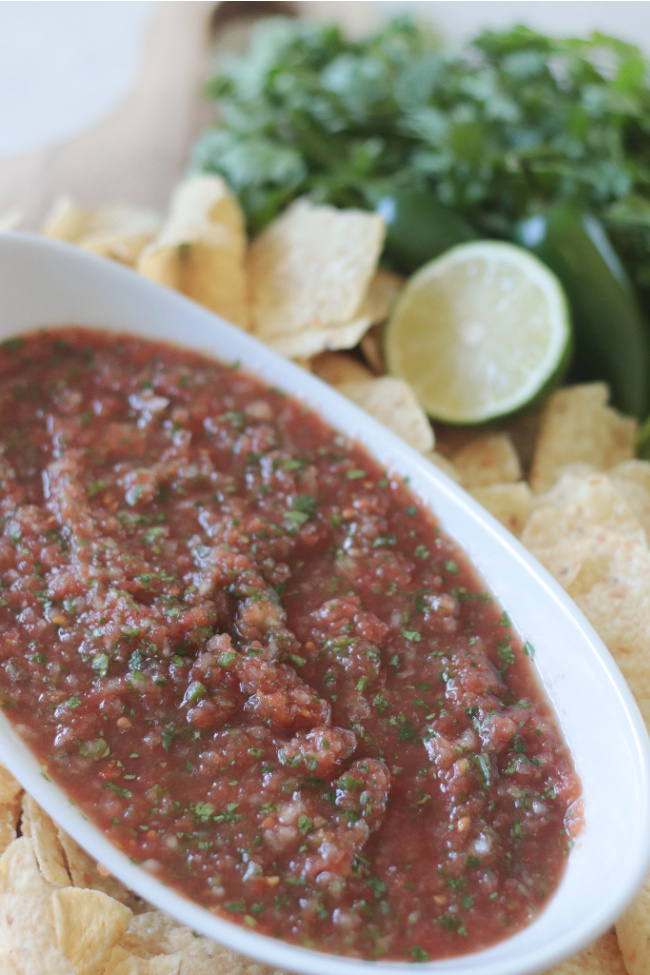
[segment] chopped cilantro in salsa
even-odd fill
[[[40,334],[1,347],[0,452],[0,701],[44,769],[129,857],[208,908],[257,931],[344,955],[423,962],[486,946],[526,924],[547,901],[562,875],[570,842],[564,815],[580,791],[571,761],[531,671],[532,644],[522,647],[506,613],[486,594],[472,567],[401,480],[387,477],[370,457],[288,397],[234,368],[161,344],[70,329]]]

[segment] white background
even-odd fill
[[[128,2],[0,2],[0,159],[63,142],[103,117],[123,99],[136,80],[146,29],[155,5],[151,0]],[[509,2],[404,2],[390,0],[368,4],[387,16],[408,7],[433,18],[450,40],[466,37],[482,26],[500,27],[519,22],[553,33],[584,34],[596,27],[642,45],[650,52],[650,2],[536,2],[532,0],[513,0]],[[329,4],[334,14],[343,13],[348,3]]]

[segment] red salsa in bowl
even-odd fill
[[[567,817],[581,790],[571,759],[531,667],[532,645],[524,646],[462,553],[405,485],[296,400],[241,371],[191,352],[135,338],[70,329],[31,334],[0,346],[0,518],[0,704],[49,774],[128,856],[204,907],[256,931],[320,950],[361,958],[423,961],[462,954],[492,945],[527,924],[550,898],[562,876],[570,843]]]

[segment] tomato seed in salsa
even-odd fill
[[[581,784],[530,663],[531,645],[522,646],[505,611],[489,596],[468,560],[404,483],[295,400],[240,370],[181,349],[134,338],[69,328],[11,340],[0,347],[0,704],[49,774],[128,856],[204,907],[249,929],[313,948],[361,958],[423,961],[462,954],[494,944],[531,921],[559,884],[571,842],[568,821]]]

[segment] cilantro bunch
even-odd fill
[[[637,47],[596,33],[589,40],[549,38],[520,26],[504,32],[484,32],[463,50],[454,52],[441,47],[431,28],[401,17],[364,40],[348,40],[336,26],[316,26],[275,19],[258,25],[248,55],[235,59],[209,85],[208,94],[217,106],[218,121],[195,145],[194,168],[223,174],[239,196],[253,233],[263,227],[294,198],[303,194],[335,205],[374,208],[379,200],[404,186],[421,188],[470,221],[480,235],[512,239],[516,222],[550,203],[571,199],[600,218],[639,286],[650,289],[650,94],[648,66]]]

